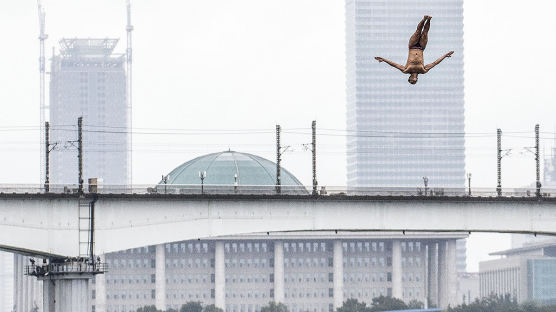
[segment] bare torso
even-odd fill
[[[403,72],[408,74],[415,73],[422,74],[426,73],[426,72],[424,64],[423,49],[413,48],[409,49],[408,58],[405,68]]]

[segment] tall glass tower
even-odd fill
[[[463,0],[346,0],[347,129],[349,133],[347,141],[347,180],[349,186],[423,187],[423,177],[428,178],[428,185],[435,188],[464,187],[465,183],[463,53]],[[408,83],[408,76],[384,63],[378,63],[373,57],[380,56],[404,65],[407,59],[409,38],[414,33],[418,23],[425,14],[432,16],[428,44],[425,51],[425,64],[431,63],[439,57],[451,50],[456,52],[425,75],[419,75],[419,81],[415,86]]]

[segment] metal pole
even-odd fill
[[[89,249],[90,260],[93,266],[93,268],[95,267],[94,250],[94,230],[95,224],[94,220],[95,216],[95,203],[97,199],[97,194],[93,195],[95,196],[93,200],[89,203],[90,223],[90,251]]]
[[[472,177],[471,173],[469,173],[467,174],[468,180],[468,195],[470,196],[472,195],[471,190],[471,175]]]
[[[126,61],[126,89],[127,111],[127,147],[128,165],[127,163],[128,184],[131,185],[132,181],[132,113],[132,32],[134,28],[131,23],[131,5],[130,0],[126,0],[127,16],[127,24],[126,28],[127,36]]]
[[[498,196],[502,196],[501,175],[501,165],[502,157],[501,152],[502,154],[501,143],[502,129],[497,129],[497,194]]]
[[[44,188],[46,193],[50,192],[49,191],[49,151],[50,153],[49,147],[50,143],[49,142],[49,122],[45,122],[45,181]]]
[[[280,125],[276,125],[276,152],[277,156],[276,167],[276,191],[277,193],[281,193],[281,156],[280,135],[281,129]]]
[[[82,124],[83,117],[79,117],[78,120],[78,174],[79,194],[83,194],[83,155]]]
[[[540,171],[540,161],[539,140],[539,124],[535,124],[535,151],[536,171],[536,196],[539,197],[541,196],[541,192]]]
[[[313,184],[313,195],[317,195],[318,193],[317,192],[318,184],[316,176],[316,121],[312,121],[312,164]]]

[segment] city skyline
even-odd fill
[[[284,167],[298,174],[303,184],[310,185],[310,154],[302,149],[310,139],[309,133],[296,134],[298,128],[308,129],[311,120],[318,120],[319,129],[318,179],[321,185],[345,185],[345,137],[343,71],[343,20],[336,11],[343,11],[342,6],[331,2],[308,2],[296,4],[296,10],[288,9],[290,4],[256,4],[244,2],[237,6],[223,3],[217,11],[209,4],[174,4],[164,8],[146,2],[138,5],[139,25],[144,25],[138,41],[141,46],[138,87],[134,93],[138,101],[134,129],[138,137],[134,144],[136,183],[151,183],[183,160],[206,152],[231,149],[253,152],[273,160],[274,148],[273,124],[281,124],[285,129],[284,141],[293,147],[284,158]],[[532,145],[532,128],[535,123],[541,123],[543,149],[550,150],[554,126],[549,116],[553,115],[549,82],[551,77],[525,66],[519,76],[504,70],[495,70],[485,61],[495,54],[503,63],[511,63],[515,56],[495,53],[520,33],[523,43],[516,52],[523,60],[529,55],[538,55],[536,49],[550,51],[553,45],[541,40],[553,22],[545,15],[550,9],[538,11],[539,17],[518,28],[504,16],[526,16],[535,5],[517,9],[511,4],[499,8],[496,3],[466,5],[466,122],[470,139],[466,141],[467,172],[473,172],[473,185],[494,187],[495,127],[504,129],[504,147],[513,149],[513,155],[504,159],[504,186],[524,186],[533,182],[534,164],[531,155],[521,149]],[[18,48],[2,51],[2,64],[6,70],[0,77],[0,100],[7,104],[7,113],[0,120],[4,127],[0,139],[4,157],[0,166],[2,183],[36,183],[40,182],[38,157],[39,149],[38,112],[37,43],[36,6],[20,4],[1,11],[8,13],[0,24],[6,29],[17,27],[18,31],[7,34],[6,39],[17,43]],[[46,2],[47,15],[48,51],[71,24],[70,32],[96,37],[98,32],[115,37],[125,38],[125,5],[108,2],[98,5],[102,10],[84,3],[72,4],[62,1]],[[502,248],[509,244],[507,238],[482,236],[481,248]],[[493,12],[503,17],[496,27],[488,24]],[[528,58],[532,68],[537,67],[544,57]],[[216,13],[209,20],[201,21],[208,12]],[[245,129],[239,134],[221,129]],[[474,252],[472,263],[483,257]],[[258,22],[267,26],[252,30]],[[306,21],[306,12],[311,12],[312,20]],[[94,31],[86,25],[99,25]],[[100,15],[107,23],[98,23]],[[97,23],[89,19],[97,15]],[[201,36],[206,29],[209,36]],[[264,12],[260,16],[251,12]],[[219,28],[221,22],[227,29]]]

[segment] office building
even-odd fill
[[[88,178],[98,178],[108,185],[130,185],[129,145],[130,128],[126,100],[126,88],[125,55],[113,53],[118,39],[61,39],[60,44],[60,53],[53,56],[51,64],[50,81],[50,125],[51,123],[50,183],[54,185],[78,184],[77,139],[77,118],[83,116],[83,177],[86,183]]]
[[[424,176],[430,188],[464,188],[465,182],[463,55],[463,0],[430,0],[424,1],[402,0],[346,0],[346,65],[347,107],[347,180],[350,187],[364,186],[385,187],[424,187]],[[378,63],[373,57],[380,56],[404,65],[408,55],[408,41],[425,13],[433,16],[425,54],[425,63],[430,63],[451,50],[455,51],[452,57],[445,60],[425,75],[420,75],[417,85],[408,84],[408,76],[384,63]]]
[[[503,257],[502,258],[488,261],[480,262],[479,266],[480,284],[480,295],[483,297],[493,294],[502,296],[509,295],[521,303],[527,301],[535,301],[544,304],[556,304],[556,243],[553,239],[552,241],[529,245],[519,248],[515,248],[490,254]]]
[[[11,312],[13,308],[13,291],[14,287],[13,278],[13,256],[11,253],[0,251],[0,311],[6,311]]]

